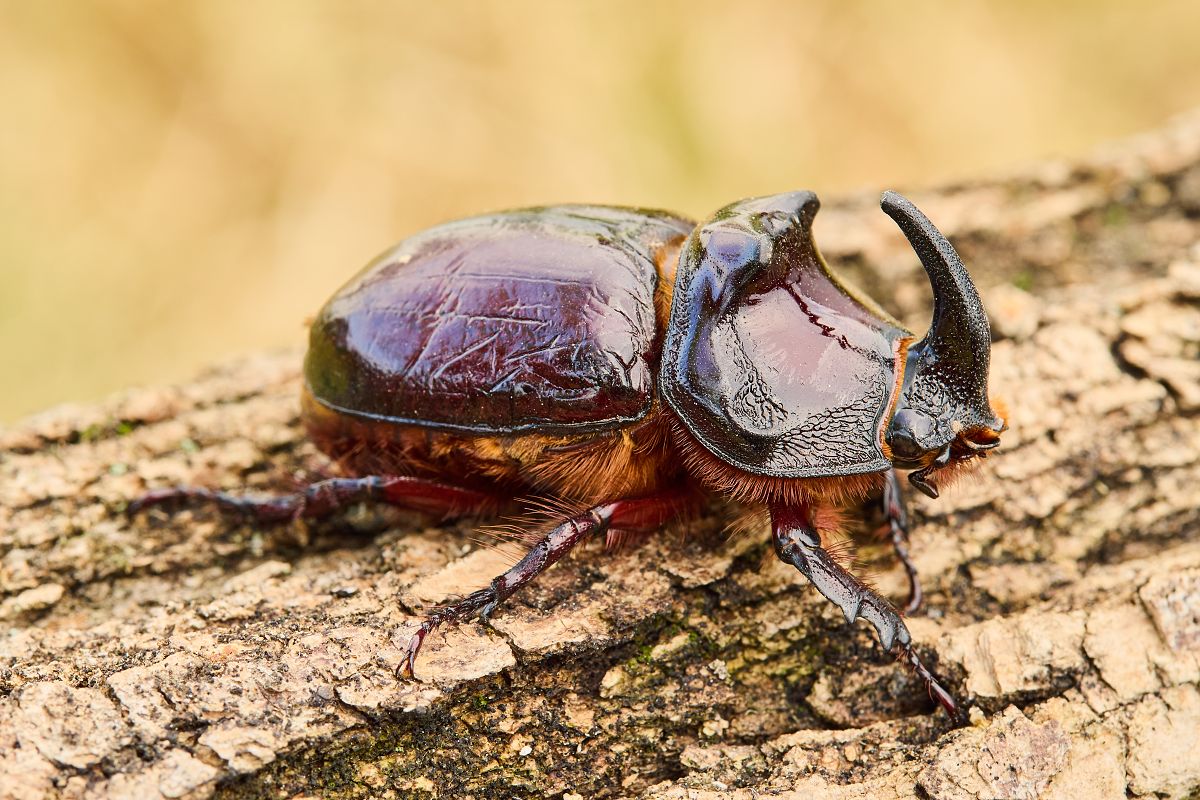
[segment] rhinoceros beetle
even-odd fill
[[[769,509],[775,553],[801,573],[852,622],[861,616],[874,627],[886,651],[895,648],[952,717],[957,704],[921,661],[898,611],[829,554],[815,523],[819,515],[881,490],[894,548],[909,574],[909,611],[921,602],[919,586],[910,558],[897,469],[909,470],[912,486],[935,498],[939,479],[997,446],[1006,421],[988,400],[989,324],[973,282],[952,246],[917,208],[896,193],[884,193],[881,207],[900,226],[927,272],[934,292],[933,324],[919,341],[873,302],[853,292],[830,272],[812,241],[811,226],[820,204],[813,193],[802,191],[734,202],[700,225],[666,212],[567,204],[457,220],[419,233],[379,256],[328,301],[312,326],[302,394],[302,418],[310,438],[350,476],[322,480],[295,494],[254,499],[187,487],[152,491],[135,502],[132,510],[181,498],[203,498],[267,521],[324,516],[349,503],[369,499],[444,516],[495,513],[514,497],[554,497],[567,510],[519,562],[484,588],[430,612],[413,635],[398,674],[410,677],[422,642],[437,625],[486,615],[582,541],[603,532],[609,542],[653,530],[693,510],[708,492]]]

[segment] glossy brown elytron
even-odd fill
[[[347,474],[291,495],[252,499],[187,487],[154,491],[133,504],[135,509],[179,498],[204,498],[268,521],[327,515],[347,503],[369,499],[445,516],[494,513],[516,498],[551,497],[572,509],[514,567],[456,603],[432,610],[413,635],[401,672],[410,675],[425,637],[439,624],[485,616],[584,539],[603,532],[611,540],[654,529],[694,510],[709,493],[768,510],[776,554],[803,573],[851,622],[862,617],[875,628],[885,649],[898,651],[952,717],[958,706],[921,661],[898,611],[830,555],[814,522],[820,513],[881,492],[894,546],[910,577],[909,612],[920,606],[920,588],[907,553],[907,530],[896,469],[910,470],[910,483],[935,498],[939,477],[996,447],[1006,423],[989,402],[987,384],[990,341],[987,318],[968,273],[950,244],[909,201],[887,192],[881,204],[910,241],[930,277],[936,301],[930,330],[920,341],[867,299],[852,293],[830,273],[813,244],[811,226],[819,205],[813,193],[797,192],[733,203],[700,225],[663,212],[591,206],[561,206],[493,214],[449,223],[413,236],[368,265],[327,303],[312,326],[302,405],[308,434]]]

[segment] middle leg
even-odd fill
[[[621,500],[601,504],[566,519],[543,536],[518,563],[496,578],[485,588],[476,591],[451,604],[439,607],[428,614],[409,642],[405,658],[397,669],[398,677],[413,678],[416,658],[427,636],[436,628],[445,623],[458,623],[477,615],[485,620],[506,599],[530,582],[582,542],[594,535],[617,531],[640,532],[654,529],[679,516],[687,501],[681,494],[665,493],[641,498]]]

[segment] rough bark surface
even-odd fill
[[[1200,115],[1078,163],[1048,163],[1015,175],[912,194],[955,242],[979,279],[994,320],[993,394],[1010,401],[1012,430],[986,468],[934,502],[913,496],[913,549],[929,595],[926,615],[911,619],[913,634],[957,694],[971,703],[973,725],[953,731],[911,676],[888,658],[862,626],[852,629],[793,572],[771,559],[765,536],[723,537],[732,509],[716,505],[684,531],[613,555],[590,546],[502,608],[490,626],[466,624],[429,641],[414,684],[391,677],[421,606],[484,583],[505,559],[473,544],[471,525],[429,528],[417,518],[364,507],[322,524],[261,527],[201,509],[127,519],[122,506],[146,488],[183,483],[235,489],[287,488],[324,467],[297,427],[297,352],[263,356],[219,368],[184,387],[133,391],[99,406],[59,408],[0,433],[0,797],[238,797],[1053,798],[1196,797],[1200,777]],[[829,260],[920,329],[929,297],[912,253],[867,195],[826,203],[816,233]],[[900,597],[904,578],[884,546],[862,535],[859,556],[884,592]]]

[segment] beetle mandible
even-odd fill
[[[862,617],[874,627],[885,650],[896,650],[953,718],[958,705],[917,655],[900,612],[830,555],[814,520],[881,489],[894,547],[909,576],[909,612],[922,600],[911,561],[897,468],[923,493],[937,498],[939,480],[998,445],[1007,422],[988,399],[990,336],[987,316],[969,274],[951,244],[914,205],[891,191],[880,202],[908,239],[929,276],[935,298],[931,327],[920,341],[871,301],[848,289],[830,272],[812,241],[811,226],[820,204],[812,192],[801,191],[731,203],[700,225],[665,212],[582,205],[546,207],[467,218],[420,232],[378,257],[329,300],[310,329],[301,416],[310,438],[349,476],[320,481],[295,494],[255,499],[188,487],[154,490],[131,504],[132,511],[184,497],[210,500],[265,522],[326,515],[354,501],[371,500],[448,517],[496,512],[514,496],[549,495],[578,508],[545,533],[521,560],[484,588],[430,612],[413,635],[398,674],[411,677],[421,644],[436,626],[486,615],[589,536],[647,532],[692,511],[708,492],[769,509],[775,553],[802,574],[852,622]]]

